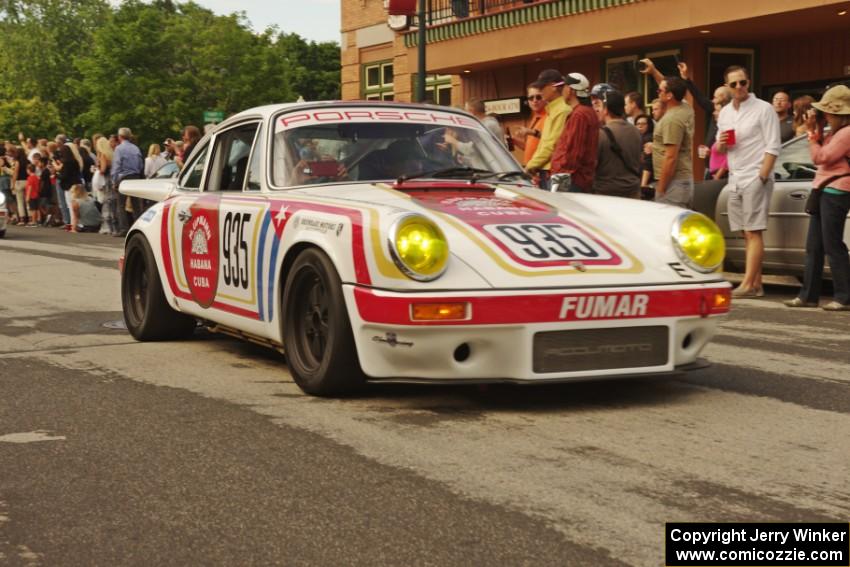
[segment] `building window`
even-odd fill
[[[640,90],[640,76],[637,67],[638,55],[630,55],[630,56],[611,58],[607,59],[605,65],[605,82],[617,87],[623,94]]]
[[[651,59],[656,68],[665,76],[680,76],[677,66],[681,52],[680,48],[665,50],[605,59],[605,81],[619,88],[624,93],[636,91],[643,93],[643,97],[646,104],[657,97],[658,83],[649,75],[643,75],[637,70],[639,60],[646,58]]]
[[[362,71],[362,98],[366,100],[394,100],[393,82],[394,78],[393,63],[390,61],[384,61],[364,65]]]
[[[708,68],[707,79],[707,92],[710,93],[719,86],[725,84],[724,73],[726,68],[734,65],[741,66],[747,69],[748,75],[754,84],[750,86],[750,92],[756,92],[755,86],[756,80],[756,76],[754,67],[755,55],[755,49],[739,48],[729,48],[709,47],[707,55]]]
[[[425,102],[446,106],[451,106],[451,96],[452,90],[451,79],[451,75],[428,75],[426,77]]]

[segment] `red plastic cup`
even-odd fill
[[[736,142],[735,131],[734,129],[730,129],[724,132],[727,136],[726,141],[726,145],[729,146],[734,146]]]

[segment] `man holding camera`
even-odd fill
[[[718,119],[717,151],[728,155],[729,177],[727,186],[730,190],[728,205],[728,217],[731,231],[743,230],[746,242],[746,267],[743,281],[732,293],[733,297],[762,297],[762,264],[764,253],[763,231],[767,228],[769,208],[773,187],[773,167],[781,148],[779,119],[771,104],[757,98],[749,93],[749,80],[747,72],[743,67],[733,66],[725,70],[726,85],[732,90],[734,100],[720,111]]]

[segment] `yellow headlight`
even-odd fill
[[[701,214],[693,212],[684,212],[677,217],[672,229],[672,239],[677,252],[682,260],[695,270],[705,273],[713,272],[722,266],[725,253],[725,243],[723,235],[718,226],[709,218]]]
[[[449,256],[449,250],[447,241],[443,233],[438,226],[428,219],[419,215],[412,214],[402,218],[396,222],[391,231],[390,246],[391,255],[400,269],[411,278],[422,281],[428,281],[438,278],[446,268]]]

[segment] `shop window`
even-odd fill
[[[653,77],[641,74],[638,70],[638,61],[645,58],[651,59],[656,68],[665,76],[679,76],[679,71],[677,66],[681,52],[677,47],[672,49],[610,58],[606,59],[604,70],[605,81],[619,88],[624,93],[636,91],[642,93],[646,105],[657,96],[658,84]]]
[[[750,92],[757,92],[755,87],[756,79],[754,66],[755,58],[755,50],[747,48],[730,48],[708,47],[707,57],[708,67],[706,92],[711,93],[719,86],[725,84],[724,75],[724,70],[733,65],[741,66],[747,69],[748,74],[753,83],[750,87]]]
[[[605,82],[613,85],[619,89],[623,93],[627,93],[640,90],[640,75],[637,69],[638,56],[635,55],[606,59],[605,66]]]
[[[390,61],[384,61],[364,65],[362,69],[362,83],[363,87],[362,98],[368,100],[394,100],[393,84],[394,76],[393,63]]]

